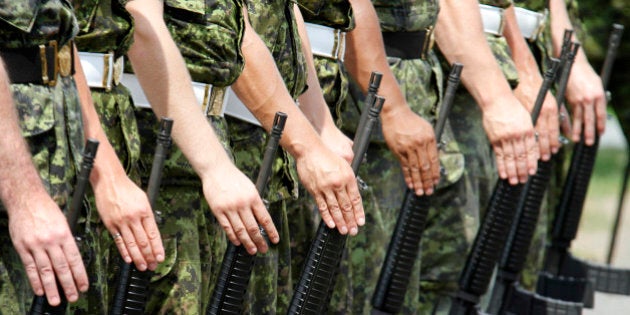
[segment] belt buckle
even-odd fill
[[[334,29],[334,42],[332,54],[333,58],[343,62],[344,61],[345,51],[345,47],[346,33],[338,29]]]
[[[119,85],[121,80],[124,69],[124,57],[122,56],[114,60],[112,77],[113,85],[116,85],[115,86]]]
[[[543,13],[542,12],[542,17],[539,16],[538,26],[534,33],[532,34],[532,38],[530,39],[532,42],[536,40],[544,30],[545,28],[546,23],[548,19],[549,11],[546,7]]]
[[[51,87],[56,85],[56,80],[58,72],[57,53],[57,44],[56,40],[52,40],[46,45],[43,44],[38,46],[39,48],[41,67],[41,73],[42,83]],[[49,47],[53,49],[53,64],[51,65],[48,64],[48,55],[47,51]],[[49,71],[49,66],[51,66],[53,70],[53,78],[48,77]]]
[[[72,53],[73,46],[70,44],[66,44],[60,48],[57,52],[57,56],[56,57],[57,61],[56,63],[58,67],[58,73],[62,76],[66,77],[72,75],[73,64],[73,57],[72,59],[73,51]]]
[[[428,52],[433,48],[435,41],[434,30],[434,26],[430,26],[425,29],[425,36],[424,40],[421,54],[420,58],[422,59],[426,59],[427,55]]]

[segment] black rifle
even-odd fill
[[[500,179],[496,185],[483,221],[479,229],[459,280],[459,289],[454,298],[449,315],[470,315],[480,313],[479,302],[482,295],[486,293],[495,265],[504,249],[516,212],[516,207],[525,188],[524,184],[511,185],[507,179]],[[531,115],[533,125],[535,125],[542,107],[545,96],[551,83],[547,78],[540,89]],[[553,72],[557,71],[557,65],[552,66]]]
[[[411,190],[407,188],[395,228],[390,241],[387,252],[372,299],[372,314],[394,314],[399,312],[402,306],[409,282],[411,273],[419,252],[422,235],[425,227],[430,205],[430,196],[418,196]],[[441,136],[454,99],[455,92],[458,87],[463,66],[455,62],[448,77],[448,83],[445,93],[443,104],[436,123],[435,132],[436,141],[440,143]]]
[[[135,314],[140,315],[144,313],[148,297],[148,288],[153,272],[149,270],[139,271],[133,263],[127,263],[121,260],[117,284],[112,307],[110,311],[110,315]],[[156,147],[147,189],[148,198],[152,209],[155,208],[156,201],[160,186],[164,164],[172,143],[171,134],[173,124],[173,120],[169,118],[162,118],[160,124],[160,128],[157,136]]]
[[[222,261],[221,270],[209,305],[206,312],[208,315],[225,314],[242,314],[243,301],[250,278],[254,262],[255,256],[248,253],[243,245],[235,246],[230,242],[228,245]],[[275,116],[270,136],[266,146],[262,164],[256,182],[256,187],[261,197],[265,194],[266,186],[270,176],[274,159],[286,121],[287,117],[286,113],[278,112]],[[260,231],[266,237],[264,229],[261,226]]]
[[[546,190],[550,180],[552,167],[552,160],[546,161],[539,160],[536,174],[529,178],[518,201],[516,218],[511,228],[507,244],[500,259],[494,285],[487,310],[488,314],[521,314],[526,315],[537,314],[581,314],[581,304],[565,302],[542,297],[529,292],[519,286],[519,278],[524,267],[534,233],[536,228],[542,202]],[[543,86],[540,91],[536,102],[542,102],[552,82],[560,62],[552,61],[552,66],[545,72]],[[572,59],[577,51],[577,46],[572,50],[566,52],[570,55],[570,59],[562,58],[568,61]],[[563,67],[563,73],[570,71],[570,62]]]
[[[553,223],[551,242],[547,247],[544,268],[539,276],[537,288],[537,293],[554,298],[576,302],[583,302],[586,307],[591,307],[594,303],[594,294],[593,290],[610,293],[630,295],[630,270],[615,269],[609,266],[589,263],[573,257],[569,251],[571,242],[575,238],[579,224],[588,187],[595,161],[600,136],[596,136],[594,145],[587,147],[582,134],[582,140],[574,146],[570,166]],[[612,66],[620,40],[623,26],[615,24],[609,40],[608,52],[601,75],[603,85],[606,90]]]
[[[334,279],[337,273],[346,241],[348,235],[341,235],[337,229],[328,228],[322,220],[318,227],[317,233],[312,243],[308,254],[297,286],[289,307],[288,314],[323,314],[328,306],[334,285]],[[353,145],[354,157],[351,164],[354,172],[356,174],[367,150],[372,130],[377,121],[384,102],[383,97],[375,96],[373,104],[365,104],[364,111],[369,111],[368,116],[362,129],[356,132]]]
[[[81,238],[77,234],[79,213],[83,207],[83,198],[89,182],[89,178],[93,165],[99,142],[93,139],[88,139],[85,146],[75,189],[69,206],[66,215],[67,220],[72,234],[78,244],[82,242]],[[57,279],[57,286],[60,296],[60,304],[56,306],[51,306],[48,302],[46,295],[39,296],[35,295],[29,312],[30,315],[48,314],[53,315],[66,313],[67,303],[63,289]]]

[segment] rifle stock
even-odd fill
[[[83,198],[89,182],[89,178],[93,165],[99,142],[94,139],[88,139],[85,145],[77,181],[68,210],[66,215],[71,232],[78,244],[82,241],[77,235],[79,213],[82,208]],[[48,301],[45,295],[39,296],[34,296],[29,313],[31,315],[38,315],[42,314],[51,315],[66,314],[67,302],[63,289],[57,280],[57,286],[60,296],[61,303],[56,306],[51,306]]]
[[[382,313],[398,313],[402,307],[413,267],[418,255],[423,231],[425,227],[430,205],[429,196],[418,196],[411,190],[407,188],[403,202],[387,252],[372,299],[372,307]],[[440,143],[441,136],[454,99],[455,92],[459,84],[460,77],[463,66],[456,62],[452,68],[449,77],[442,108],[438,116],[435,129],[436,141]]]
[[[110,312],[111,315],[134,314],[144,314],[144,311],[148,297],[148,288],[153,272],[148,270],[144,271],[139,271],[133,263],[128,263],[121,261],[119,268],[118,279],[115,293]],[[157,137],[156,148],[147,189],[147,195],[152,208],[154,209],[161,181],[163,167],[170,148],[172,143],[171,139],[171,135],[173,120],[169,118],[162,118],[160,124],[160,129]]]
[[[226,314],[242,314],[243,301],[249,281],[254,263],[255,256],[249,254],[243,245],[236,246],[230,242],[224,255],[218,280],[215,287],[211,300],[206,312],[207,315]],[[266,146],[262,164],[256,182],[256,187],[261,197],[265,194],[266,186],[272,170],[272,166],[283,130],[286,123],[287,115],[281,112],[276,113],[270,136]],[[260,228],[264,236],[266,236],[264,229]]]
[[[339,233],[337,229],[329,229],[322,220],[318,227],[317,233],[312,243],[308,254],[297,286],[289,307],[288,314],[323,314],[328,305],[334,284],[334,279],[338,270],[347,237]],[[371,132],[378,119],[379,114],[384,102],[383,97],[375,96],[373,104],[366,104],[365,111],[368,111],[368,117],[362,129],[358,129],[355,135],[353,146],[354,157],[351,164],[353,170],[356,175],[359,167],[367,150]]]

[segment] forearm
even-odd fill
[[[281,111],[289,115],[287,120],[280,143],[288,152],[297,157],[303,155],[314,146],[323,145],[316,131],[309,121],[295,104],[284,84],[279,72],[275,66],[275,62],[267,48],[252,28],[248,21],[246,21],[246,29],[241,49],[245,60],[245,66],[242,73],[232,86],[237,95],[260,122],[266,130],[270,131],[276,111]]]
[[[519,78],[522,76],[540,76],[540,74],[537,62],[532,53],[519,28],[516,18],[514,7],[513,5],[504,10],[505,24],[503,34],[510,49],[512,54],[512,59],[516,67],[519,74]]]
[[[0,59],[0,117],[4,118],[0,126],[0,133],[4,137],[0,143],[0,168],[0,198],[10,217],[13,212],[31,209],[24,209],[19,206],[24,204],[23,199],[28,198],[34,194],[46,194],[40,178],[32,162],[30,153],[20,131],[18,124],[18,120],[10,89],[10,83],[5,71],[3,62]]]
[[[559,57],[563,43],[564,35],[565,30],[573,30],[574,28],[570,18],[566,7],[565,0],[549,0],[550,21],[552,45],[553,49],[553,54],[555,57]],[[580,48],[575,58],[575,64],[584,63],[588,63],[586,56],[582,48]],[[572,41],[577,41],[577,35],[574,33],[572,37]]]
[[[449,63],[460,62],[465,66],[461,76],[461,81],[479,105],[483,112],[499,96],[506,97],[512,93],[509,85],[503,75],[488,45],[483,30],[477,1],[471,0],[459,1],[455,0],[443,0],[435,31],[436,41]]]
[[[331,127],[335,127],[332,116],[323,96],[322,90],[320,86],[314,63],[314,59],[309,39],[306,30],[303,18],[297,6],[294,9],[297,21],[298,29],[302,44],[302,50],[306,58],[307,68],[307,80],[308,90],[298,97],[301,110],[317,131],[319,134],[324,128]]]
[[[162,4],[155,1],[134,0],[128,3],[127,8],[134,18],[135,22],[134,42],[128,54],[139,81],[157,117],[168,117],[174,120],[172,135],[175,142],[186,157],[195,171],[201,176],[212,173],[213,168],[220,167],[226,163],[231,163],[228,157],[210,125],[204,116],[193,92],[191,79],[182,56],[170,35],[162,17]]]
[[[352,0],[351,3],[355,18],[356,23],[355,28],[347,34],[347,40],[345,65],[349,73],[359,84],[362,90],[366,92],[368,87],[371,74],[374,70],[383,74],[379,91],[379,95],[385,96],[386,102],[381,112],[381,117],[389,117],[402,108],[407,108],[407,103],[388,64],[380,28],[378,17],[370,1],[368,0]]]

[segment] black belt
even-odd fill
[[[72,47],[70,44],[58,49],[56,41],[52,41],[47,44],[43,45],[13,49],[2,49],[0,53],[5,65],[11,83],[20,84],[24,84],[28,83],[54,86],[58,75],[66,76],[74,74],[74,55]]]
[[[424,30],[412,32],[384,32],[382,33],[387,56],[391,57],[395,57],[403,59],[425,59],[428,51],[432,48],[433,42],[433,29],[429,28]]]

